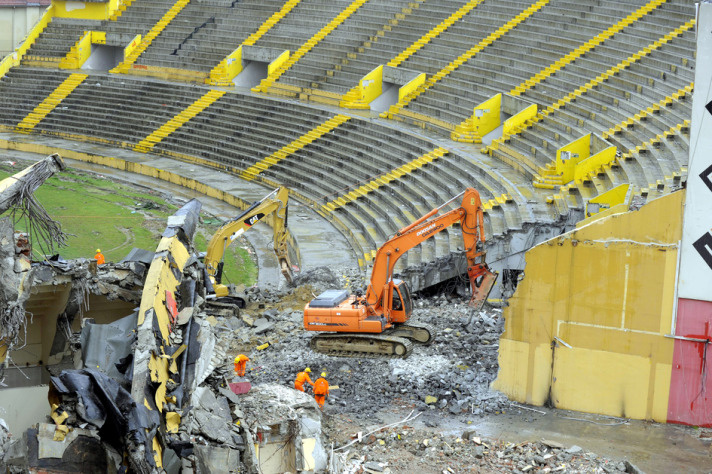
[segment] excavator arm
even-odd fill
[[[370,283],[366,295],[366,301],[372,307],[386,309],[392,297],[393,271],[398,260],[404,253],[455,223],[460,223],[462,232],[472,294],[471,304],[482,307],[496,276],[488,268],[484,261],[485,254],[484,247],[483,213],[480,195],[474,188],[468,188],[463,192],[399,231],[378,250],[374,262]],[[462,195],[462,205],[437,217],[433,217],[444,207]],[[483,287],[484,279],[487,279],[487,285]]]
[[[272,216],[274,236],[274,249],[282,273],[289,284],[293,282],[293,264],[298,266],[299,254],[293,237],[287,227],[288,205],[288,189],[281,186],[260,200],[255,202],[241,214],[225,223],[213,236],[208,245],[206,255],[204,260],[208,274],[212,281],[216,296],[224,296],[228,294],[227,287],[221,284],[224,252],[232,242],[258,222],[268,216]],[[290,258],[290,248],[294,250],[294,256]]]

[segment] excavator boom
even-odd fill
[[[293,280],[294,267],[298,268],[299,262],[299,252],[294,239],[287,227],[288,205],[288,190],[284,187],[280,187],[260,200],[255,202],[238,216],[224,223],[213,236],[208,245],[204,261],[215,291],[216,296],[226,296],[228,292],[227,287],[221,284],[224,252],[232,242],[257,223],[271,215],[274,234],[274,251],[277,257],[281,272],[290,285]]]
[[[463,237],[468,276],[472,291],[471,304],[478,309],[483,305],[496,279],[496,274],[490,271],[485,262],[483,210],[479,194],[474,188],[468,188],[462,193],[400,230],[379,248],[374,260],[370,283],[364,296],[359,295],[349,296],[346,291],[328,290],[306,305],[304,312],[304,329],[312,331],[328,331],[336,334],[317,334],[312,338],[311,347],[316,351],[345,356],[377,356],[407,357],[411,350],[412,341],[428,344],[433,338],[429,326],[421,324],[407,323],[412,311],[412,301],[407,284],[393,277],[393,272],[398,259],[407,251],[450,226],[459,223]],[[436,215],[446,206],[462,196],[461,207]]]
[[[387,289],[387,284],[393,277],[393,270],[398,260],[404,253],[453,224],[460,223],[468,267],[468,275],[473,293],[482,286],[475,281],[486,271],[484,245],[483,214],[481,200],[478,192],[472,188],[468,188],[462,193],[400,230],[379,249],[374,260],[370,283],[367,290],[366,299],[370,305],[378,307],[380,301],[386,301],[384,293]],[[436,217],[433,217],[444,207],[462,195],[461,206]],[[487,298],[482,296],[480,292],[479,298]]]

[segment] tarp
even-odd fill
[[[98,368],[106,374],[122,383],[130,383],[130,379],[125,375],[126,368],[124,364],[126,357],[133,354],[132,345],[136,337],[136,331],[138,312],[130,315],[108,324],[85,324],[81,334],[82,361],[85,367]]]
[[[133,247],[129,253],[119,263],[130,262],[140,262],[145,264],[149,267],[152,262],[154,257],[154,252],[134,247]]]
[[[50,378],[50,398],[58,397],[62,405],[75,406],[78,418],[96,427],[102,440],[110,444],[120,452],[124,451],[133,452],[140,446],[144,446],[142,464],[138,465],[133,457],[129,456],[134,472],[145,472],[146,465],[156,469],[153,453],[152,441],[155,435],[155,430],[160,422],[158,412],[149,410],[142,404],[137,404],[128,391],[121,387],[117,381],[94,369],[83,369],[79,370],[63,370],[59,376]],[[76,397],[80,403],[73,402]]]

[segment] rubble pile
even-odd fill
[[[554,441],[527,442],[517,444],[483,438],[474,431],[464,431],[459,436],[445,435],[417,429],[409,426],[401,426],[380,431],[363,438],[361,442],[351,445],[346,449],[334,448],[343,474],[415,472],[431,473],[488,472],[512,472],[516,473],[539,472],[544,473],[569,472],[612,473],[619,472],[640,473],[636,466],[627,461],[616,461],[587,452],[577,445],[566,447]],[[342,433],[334,432],[331,439],[345,443],[350,440]]]
[[[509,403],[502,394],[489,390],[489,384],[496,377],[498,340],[504,326],[500,309],[495,308],[473,314],[465,299],[444,295],[418,300],[411,320],[433,326],[436,340],[428,346],[417,345],[409,359],[355,358],[337,358],[313,352],[309,348],[310,333],[303,329],[303,305],[315,295],[328,288],[357,287],[364,281],[353,275],[337,278],[323,266],[310,274],[318,276],[315,289],[309,277],[300,276],[299,282],[309,281],[308,285],[289,290],[267,290],[265,299],[257,288],[251,290],[254,303],[244,310],[239,318],[228,319],[224,325],[233,328],[232,354],[244,352],[252,359],[249,376],[255,383],[277,383],[292,388],[295,375],[308,366],[317,374],[326,371],[331,385],[338,385],[340,389],[332,391],[328,404],[330,413],[369,411],[387,406],[397,399],[420,410],[439,410],[453,415],[466,414],[481,415],[503,411]],[[270,304],[276,293],[281,295],[281,304]],[[338,282],[330,287],[323,284]]]

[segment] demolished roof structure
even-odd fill
[[[201,203],[194,198],[170,216],[155,253],[148,259],[146,252],[134,249],[124,261],[97,266],[94,260],[81,259],[66,261],[58,257],[34,265],[35,277],[34,295],[50,294],[62,302],[53,322],[52,317],[40,318],[46,327],[51,322],[54,335],[44,349],[49,375],[49,418],[30,428],[0,452],[0,465],[14,470],[56,472],[99,470],[107,472],[178,472],[183,469],[201,472],[224,470],[259,473],[261,466],[284,466],[295,471],[326,467],[326,454],[321,441],[321,415],[311,397],[279,386],[263,386],[239,396],[228,390],[230,372],[226,363],[230,332],[221,337],[217,318],[206,313],[205,269],[194,248],[193,239],[200,216]],[[108,317],[91,309],[98,297],[105,299]],[[4,270],[15,268],[12,259],[1,262]]]

